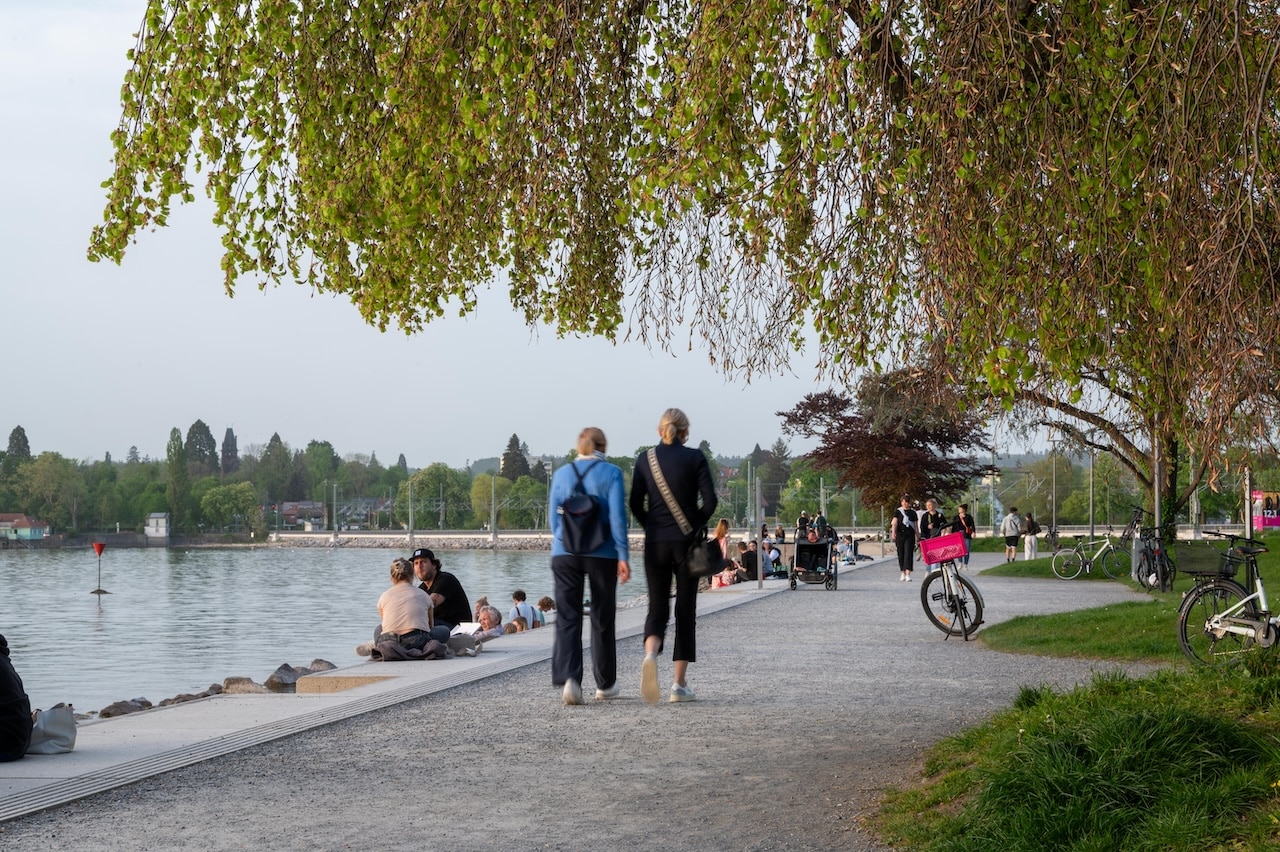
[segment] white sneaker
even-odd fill
[[[647,653],[642,664],[641,695],[644,701],[655,704],[660,698],[657,676],[656,656]]]
[[[682,702],[688,702],[696,700],[696,694],[687,686],[682,686],[678,684],[673,684],[669,696],[669,702],[673,703]]]
[[[610,688],[597,688],[595,695],[595,699],[599,701],[617,698],[620,694],[620,684],[616,681]]]
[[[360,656],[365,657],[369,657],[375,644],[374,642],[370,641],[356,646],[355,653]]]
[[[569,678],[564,685],[563,694],[564,705],[568,706],[583,705],[582,693],[580,685],[576,680]]]

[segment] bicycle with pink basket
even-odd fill
[[[937,565],[937,570],[930,571],[920,588],[922,605],[931,622],[948,637],[954,635],[963,636],[966,641],[983,622],[983,599],[977,588],[967,577],[961,576],[956,560],[966,555],[968,546],[962,531],[919,541],[923,561],[928,565]]]

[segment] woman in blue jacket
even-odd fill
[[[583,705],[581,684],[583,676],[582,619],[584,584],[589,583],[591,591],[590,609],[593,668],[597,701],[619,696],[616,666],[616,584],[628,582],[630,575],[626,509],[622,470],[605,459],[606,439],[601,429],[587,426],[578,436],[576,460],[554,472],[550,488],[552,561],[556,618],[552,662],[553,684],[562,688],[565,705]],[[599,506],[598,521],[609,525],[603,543],[587,553],[571,553],[566,545],[564,520],[557,510],[580,486],[585,493],[595,498]]]

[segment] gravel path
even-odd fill
[[[977,642],[945,641],[921,611],[918,582],[899,584],[895,565],[883,562],[843,574],[835,593],[812,584],[699,618],[699,662],[690,667],[690,682],[700,695],[697,703],[645,705],[637,696],[642,645],[638,637],[618,643],[624,693],[619,700],[564,708],[546,662],[177,771],[0,826],[0,849],[119,849],[198,848],[491,850],[496,848],[701,850],[882,849],[863,829],[861,817],[874,811],[884,788],[913,782],[924,748],[1007,707],[1022,684],[1071,685],[1088,681],[1095,670],[1149,671],[1150,667],[1000,654]],[[977,578],[992,623],[1015,615],[1082,608],[1142,596],[1115,583]],[[669,658],[659,665],[664,699],[671,672]]]

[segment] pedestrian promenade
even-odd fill
[[[554,630],[539,629],[492,640],[478,656],[429,661],[373,662],[354,657],[352,664],[303,678],[295,694],[222,695],[79,724],[75,750],[63,755],[29,755],[20,761],[0,764],[0,821],[35,812],[171,770],[276,739],[549,660]],[[770,580],[699,595],[700,617],[787,589],[785,581]],[[617,636],[619,641],[642,634],[645,608],[633,607],[618,610]]]
[[[783,580],[744,584],[699,596],[698,661],[689,668],[696,703],[646,705],[637,694],[643,609],[621,609],[618,636],[620,699],[566,708],[549,680],[550,629],[503,637],[476,658],[406,663],[361,663],[319,676],[324,679],[387,677],[339,691],[257,696],[224,696],[83,725],[74,753],[0,765],[0,849],[106,847],[126,849],[203,845],[313,849],[364,847],[488,850],[517,838],[548,849],[881,849],[860,825],[886,786],[911,782],[924,747],[1008,707],[1024,684],[1069,688],[1104,670],[1144,674],[1151,666],[1001,654],[979,643],[944,638],[920,609],[918,569],[913,583],[899,583],[896,562],[888,558],[841,568],[838,590],[803,584],[792,592]],[[1147,598],[1124,583],[983,577],[977,570],[1000,562],[999,554],[978,554],[970,572],[984,595],[986,625],[1024,614],[1056,612]],[[669,641],[659,665],[664,697],[671,670]],[[584,692],[595,690],[588,671]]]

